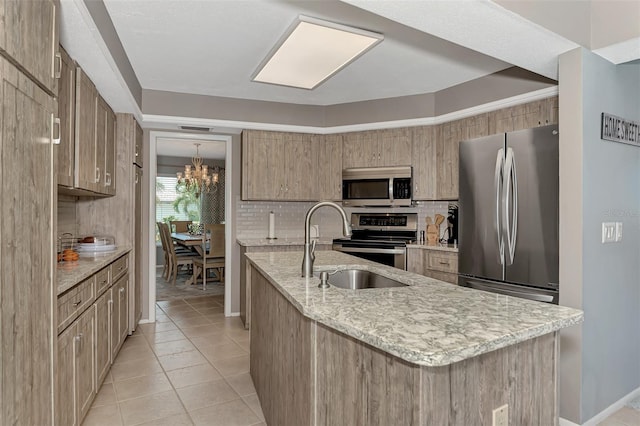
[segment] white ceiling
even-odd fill
[[[105,4],[125,50],[143,88],[186,93],[303,104],[325,105],[433,92],[507,68],[509,64],[335,0],[321,1],[137,1],[105,0]],[[311,16],[384,34],[385,40],[313,91],[252,82],[252,75],[299,14]]]

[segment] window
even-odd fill
[[[190,220],[198,222],[200,217],[200,203],[194,192],[180,192],[176,191],[177,178],[175,176],[169,177],[156,176],[156,222],[168,222],[174,220]],[[159,241],[159,235],[156,235],[156,240]]]

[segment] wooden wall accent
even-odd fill
[[[313,424],[312,357],[312,322],[301,314],[258,272],[254,270],[252,274],[252,300],[251,309],[256,320],[251,329],[251,347],[250,370],[268,425],[297,426]]]

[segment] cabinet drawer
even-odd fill
[[[111,264],[111,278],[112,276],[111,282],[115,283],[128,269],[128,255],[125,255],[115,261]]]
[[[110,280],[111,273],[111,267],[107,267],[95,274],[96,286],[96,295],[101,295],[111,284],[111,278]]]
[[[58,296],[57,302],[58,324],[58,334],[62,331],[78,317],[78,315],[94,302],[95,298],[95,274],[89,278],[66,292]]]
[[[427,269],[444,272],[456,274],[458,270],[458,258],[457,253],[452,253],[433,251],[429,251],[427,258]]]
[[[458,276],[457,274],[443,272],[432,270],[427,270],[429,271],[425,271],[425,276],[432,278],[449,283],[453,284],[457,284]]]

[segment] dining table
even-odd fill
[[[171,237],[173,241],[180,245],[196,251],[200,256],[204,256],[203,243],[203,234],[194,235],[187,233],[171,233]],[[192,275],[192,277],[187,280],[185,284],[189,285],[193,284],[198,277]],[[199,272],[198,276],[201,274]]]

